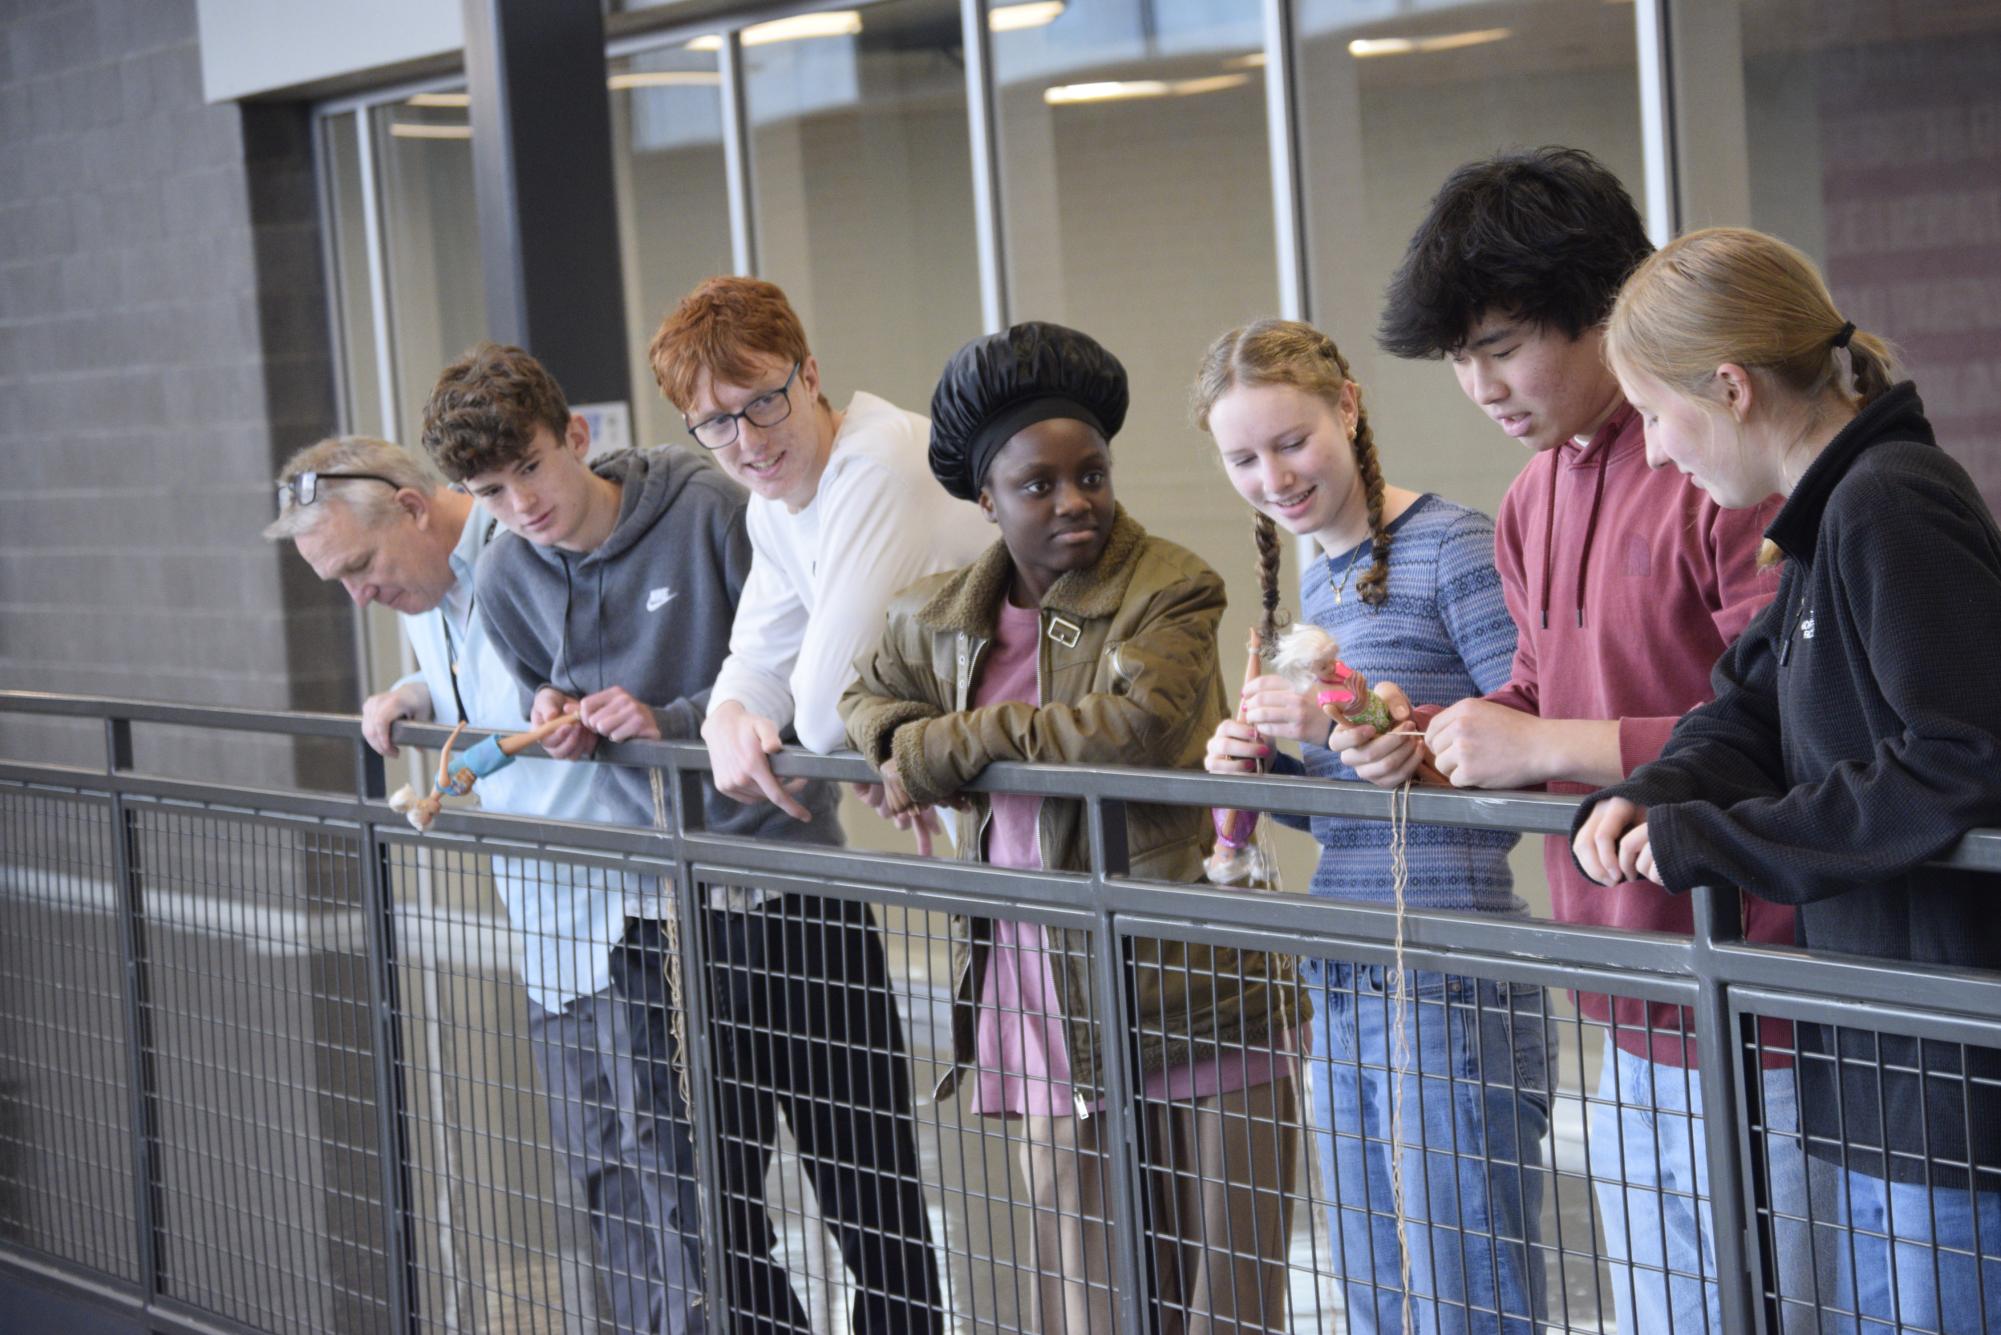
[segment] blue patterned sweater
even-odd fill
[[[1315,560],[1302,575],[1302,618],[1335,636],[1344,662],[1362,671],[1372,683],[1387,680],[1401,685],[1415,705],[1447,705],[1506,684],[1517,640],[1494,564],[1494,522],[1480,512],[1425,493],[1393,523],[1387,601],[1372,608],[1349,587],[1338,604],[1332,590],[1355,559],[1355,579],[1367,572],[1370,545]],[[1520,909],[1506,857],[1517,835],[1449,827],[1412,825],[1409,830],[1407,905],[1416,908],[1506,911]],[[1389,827],[1381,821],[1280,817],[1285,825],[1310,830],[1322,848],[1310,890],[1315,894],[1387,903],[1392,897]],[[1324,747],[1304,745],[1302,761],[1278,754],[1274,771],[1353,781],[1355,775]]]

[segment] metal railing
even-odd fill
[[[1088,873],[1040,873],[709,832],[700,827],[706,751],[690,744],[621,744],[599,760],[660,771],[670,818],[661,830],[572,825],[452,809],[420,836],[384,804],[385,771],[350,719],[0,691],[0,711],[102,729],[99,765],[0,760],[0,892],[8,909],[0,1009],[0,1279],[159,1331],[625,1329],[660,1320],[660,1289],[608,1259],[622,1222],[663,1250],[659,1221],[602,1198],[615,1150],[575,1139],[574,1121],[617,1102],[565,1086],[564,1062],[594,1051],[523,992],[512,967],[523,944],[495,882],[557,875],[672,906],[631,912],[623,926],[673,918],[681,993],[617,1022],[676,1027],[693,1140],[637,1187],[692,1207],[683,1311],[777,1312],[766,1329],[1063,1330],[1057,1311],[1110,1313],[1117,1329],[1338,1330],[1409,1278],[1410,1306],[1444,1329],[1605,1329],[1658,1298],[1729,1330],[1854,1329],[1857,1275],[1897,1230],[1853,1221],[1824,1169],[1849,1157],[1778,1116],[1774,1092],[1817,1057],[1791,1049],[1793,1024],[1919,1040],[1916,1075],[1967,1100],[1990,1079],[1975,1057],[2001,1045],[2001,977],[1743,943],[1735,891],[1695,891],[1693,936],[1634,933],[1499,915],[1411,910],[1401,921],[1403,978],[1423,981],[1395,1039],[1355,1040],[1394,1007],[1399,916],[1384,906],[1130,879],[1127,805],[1217,806],[1387,821],[1392,795],[1360,785],[1113,768],[992,766],[976,789],[1082,802],[1092,854]],[[1107,1034],[1093,1119],[980,1117],[963,1095],[913,1107],[900,1084],[951,1067],[950,920],[1041,925],[1052,968],[1090,980],[1085,1019]],[[1264,957],[1314,961],[1298,988],[1324,1015],[1204,1051],[1260,1064],[1280,1091],[1312,1090],[1303,1142],[1293,1094],[1257,1115],[1224,1101],[1222,1168],[1178,1153],[1177,1108],[1199,1143],[1205,1091],[1161,1089],[1145,1044],[1201,1029],[1195,1015],[1143,1014],[1139,997],[1205,995],[1221,1006],[1271,978]],[[353,749],[352,792],[259,790],[135,770],[134,730],[157,726],[333,740]],[[1677,1036],[1594,1017],[1544,988],[1686,1006],[1699,1057],[1678,1090],[1632,1097],[1618,1052]],[[1410,823],[1561,835],[1575,806],[1559,796],[1418,791],[1407,798]],[[1683,1120],[1655,1143],[1646,1211],[1696,1210],[1704,1244],[1692,1259],[1648,1232],[1618,1178],[1635,1168],[1624,1115],[1680,1105]],[[1412,1088],[1402,1141],[1368,1119],[1344,1128],[1328,1101],[1369,1080]],[[1276,1279],[1285,1297],[1167,1293],[1164,1272],[1212,1252],[1232,1285]],[[867,1154],[808,1142],[817,1112],[914,1142],[841,1181]],[[847,1061],[816,1085],[781,1053],[845,997],[857,1027],[831,1049],[801,1040],[798,1063]],[[1268,1146],[1294,1146],[1218,1216],[1187,1205]],[[1976,1226],[1970,1257],[1944,1242],[1930,1249],[1933,1280],[1967,1260],[1981,1305],[2001,1243]],[[577,958],[638,960],[657,980],[663,946],[629,933],[576,939]],[[780,774],[834,781],[872,777],[858,758],[784,754]],[[1516,1194],[1525,1233],[1473,1218],[1461,1193]],[[1943,862],[2001,871],[2001,835],[1980,832]],[[1101,1205],[1043,1198],[1035,1172],[1100,1185]],[[1372,1153],[1421,1179],[1385,1206]],[[1265,1239],[1190,1239],[1236,1209]],[[877,1262],[900,1247],[934,1272],[886,1279]],[[1435,1109],[1480,1105],[1476,1144]],[[1426,1028],[1470,1067],[1426,1067]],[[445,729],[401,724],[399,742],[435,748]],[[769,920],[769,937],[746,956],[742,923]],[[1695,1181],[1668,1180],[1677,1136]],[[794,1028],[752,1032],[740,1005]],[[1510,1266],[1536,1277],[1528,1297],[1502,1280]],[[1905,1072],[1906,1057],[1878,1056],[1873,1078]],[[1505,1057],[1543,1044],[1547,1071]],[[921,1223],[894,1203],[922,1199]]]

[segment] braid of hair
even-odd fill
[[[1258,573],[1262,611],[1258,634],[1261,651],[1268,658],[1276,652],[1278,633],[1287,619],[1280,609],[1282,547],[1276,523],[1268,516],[1258,512],[1254,522],[1254,537],[1258,558]]]
[[[1366,413],[1358,411],[1354,448],[1358,467],[1364,485],[1367,511],[1373,539],[1372,548],[1373,563],[1369,571],[1357,580],[1356,589],[1359,596],[1371,606],[1381,606],[1388,598],[1389,555],[1393,536],[1384,520],[1384,482]]]
[[[1393,537],[1384,521],[1384,498],[1385,484],[1366,411],[1360,401],[1360,387],[1356,385],[1357,403],[1356,424],[1352,444],[1364,492],[1372,539],[1372,566],[1355,584],[1357,595],[1370,606],[1379,607],[1388,599],[1389,555]],[[1338,369],[1344,381],[1354,383],[1349,366],[1332,339],[1323,336],[1322,351]]]

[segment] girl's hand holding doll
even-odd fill
[[[1354,771],[1358,778],[1380,787],[1396,789],[1411,779],[1422,757],[1418,744],[1423,734],[1408,726],[1412,711],[1404,691],[1393,682],[1376,682],[1372,692],[1382,701],[1399,727],[1385,734],[1366,724],[1334,724],[1325,745],[1338,753],[1341,764]]]
[[[1327,740],[1332,722],[1312,697],[1295,689],[1286,677],[1269,673],[1246,681],[1241,693],[1239,717],[1265,736],[1321,745]]]
[[[1255,726],[1226,717],[1219,722],[1207,745],[1205,756],[1205,770],[1218,774],[1242,774],[1258,772],[1263,762],[1268,761],[1273,751]]]

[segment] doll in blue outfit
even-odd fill
[[[1393,988],[1382,966],[1309,959],[1301,971],[1315,992],[1312,1111],[1333,1240],[1351,1331],[1403,1331],[1406,1305],[1417,1331],[1528,1333],[1546,1317],[1541,1219],[1554,1037],[1541,987],[1430,973],[1414,974],[1404,1007],[1407,1058],[1392,1062]],[[1493,522],[1483,513],[1385,483],[1358,387],[1333,340],[1305,324],[1270,319],[1223,335],[1207,351],[1192,397],[1196,423],[1213,436],[1229,481],[1255,512],[1267,655],[1278,627],[1280,526],[1317,547],[1302,576],[1302,615],[1337,640],[1343,660],[1380,684],[1401,714],[1483,693],[1507,682],[1516,639],[1493,562]],[[1261,675],[1246,683],[1238,717],[1220,723],[1206,751],[1210,771],[1230,774],[1268,765],[1277,772],[1394,784],[1411,776],[1422,756],[1416,733],[1339,725],[1282,676]],[[1518,914],[1507,857],[1514,834],[1417,825],[1408,830],[1408,907]],[[1393,898],[1389,831],[1380,821],[1281,818],[1311,832],[1321,847],[1311,893],[1384,904]],[[1390,1157],[1392,1084],[1403,1071],[1402,1189],[1410,1284],[1404,1292]],[[1299,742],[1302,761],[1274,753],[1276,739]]]

